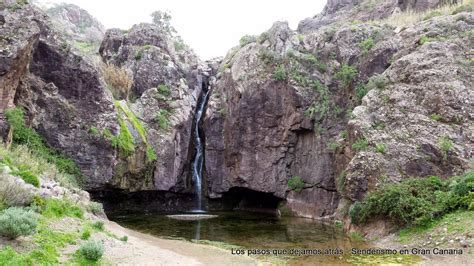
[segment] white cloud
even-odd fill
[[[257,35],[271,27],[272,23],[279,20],[287,20],[292,28],[296,29],[298,22],[307,17],[313,16],[321,11],[325,4],[326,0],[241,0],[237,1],[205,0],[198,1],[188,0],[157,0],[153,1],[147,0],[119,1],[115,0],[39,0],[40,3],[51,2],[55,3],[64,2],[76,4],[88,11],[108,28],[117,28],[128,29],[134,24],[141,22],[151,22],[150,13],[155,10],[166,10],[170,12],[173,18],[172,23],[186,43],[190,45],[203,60],[218,56],[223,56],[233,46],[237,45],[240,37],[246,34]]]

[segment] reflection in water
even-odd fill
[[[196,240],[200,240],[201,223],[201,222],[199,219],[197,222],[196,220],[195,229],[195,234],[193,239]]]
[[[241,212],[217,212],[218,217],[206,220],[188,221],[171,219],[162,214],[135,214],[117,215],[109,218],[124,226],[143,232],[166,238],[182,238],[190,240],[206,240],[223,242],[240,246],[251,249],[291,249],[295,248],[314,249],[340,248],[348,251],[353,247],[360,246],[365,244],[352,242],[343,234],[342,230],[333,227],[310,219],[285,217],[281,218],[268,214],[261,214]],[[303,256],[291,261],[295,264],[305,263],[316,264],[339,264],[343,262],[335,256]]]

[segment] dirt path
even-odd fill
[[[191,243],[183,241],[162,239],[124,228],[113,222],[106,222],[106,229],[114,234],[118,236],[128,236],[128,241],[125,242],[109,238],[105,243],[106,252],[105,256],[113,265],[210,265],[259,265],[258,261],[248,257],[232,256],[229,251],[224,250],[210,246]]]

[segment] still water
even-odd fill
[[[169,218],[164,214],[117,214],[109,218],[128,228],[142,232],[165,238],[175,238],[190,240],[205,240],[221,242],[242,247],[246,249],[319,249],[323,250],[339,248],[344,250],[347,254],[352,247],[364,247],[364,243],[353,241],[343,234],[342,229],[309,219],[290,217],[277,217],[273,215],[243,212],[214,212],[218,217],[205,220],[193,221],[176,220]],[[346,255],[329,255],[312,256],[286,256],[283,260],[291,264],[320,264],[346,264]],[[278,259],[282,259],[281,255]]]

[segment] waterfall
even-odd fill
[[[207,91],[203,91],[204,95],[201,99],[195,117],[194,125],[195,149],[196,154],[193,162],[192,169],[193,180],[195,185],[195,189],[197,205],[197,211],[203,211],[202,204],[202,174],[203,170],[204,150],[202,138],[201,133],[199,128],[209,95],[209,90]]]

